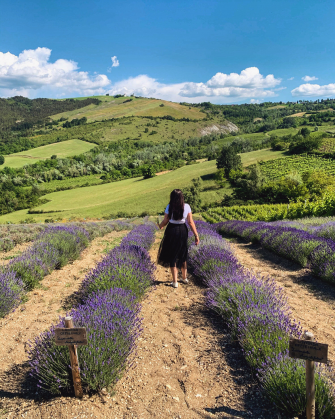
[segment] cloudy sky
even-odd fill
[[[214,103],[256,103],[267,100],[278,101],[335,97],[335,28],[333,24],[335,6],[333,1],[291,0],[240,0],[233,2],[225,0],[111,0],[80,1],[49,0],[15,1],[3,0],[0,15],[0,97],[18,96],[55,98],[123,93],[154,97],[175,101],[195,102],[210,101]]]

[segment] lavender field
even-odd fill
[[[235,236],[259,243],[265,248],[311,269],[315,275],[331,283],[335,282],[335,241],[335,229],[332,219],[325,223],[304,221],[266,223],[235,221],[213,224],[196,220],[201,243],[195,247],[193,233],[189,232],[189,271],[205,288],[206,306],[220,319],[221,327],[227,328],[231,341],[238,343],[253,378],[261,393],[283,418],[302,417],[306,404],[304,362],[288,358],[288,344],[290,337],[303,338],[303,327],[294,317],[284,290],[271,277],[258,274],[245,268],[234,251],[232,244],[221,236]],[[73,318],[75,327],[86,327],[89,344],[78,347],[81,376],[85,394],[113,393],[118,384],[127,377],[134,362],[140,370],[147,367],[136,353],[147,327],[142,315],[144,300],[154,289],[156,266],[148,252],[154,242],[157,226],[146,219],[139,224],[118,221],[45,226],[38,233],[33,226],[34,241],[30,247],[1,268],[0,285],[1,300],[0,313],[4,319],[24,301],[28,292],[35,289],[49,272],[61,269],[77,259],[93,240],[115,230],[129,230],[112,250],[106,249],[106,253],[82,278],[67,314]],[[62,347],[54,345],[54,332],[57,327],[64,327],[64,315],[31,339],[27,350],[27,366],[30,379],[40,397],[56,397],[73,396],[73,386],[69,355]],[[315,367],[317,418],[332,419],[335,413],[334,375],[330,365]],[[179,289],[170,294],[178,301]],[[154,309],[154,314],[161,310],[159,304]],[[183,361],[182,368],[188,367],[188,361]],[[157,319],[156,328],[162,328]],[[181,366],[175,373],[178,378]],[[182,310],[178,305],[172,310]]]
[[[305,371],[304,362],[288,357],[288,343],[290,337],[301,338],[303,330],[293,318],[283,290],[277,286],[274,280],[253,274],[242,266],[232,252],[228,243],[216,231],[233,234],[248,234],[248,239],[260,237],[278,251],[284,246],[285,252],[303,263],[309,255],[313,255],[314,266],[322,266],[318,272],[326,272],[326,259],[331,245],[330,240],[322,237],[322,229],[317,231],[318,235],[279,225],[271,227],[265,223],[230,222],[213,225],[203,222],[197,222],[197,227],[202,241],[199,246],[190,245],[190,255],[189,262],[194,274],[208,287],[207,300],[208,306],[220,315],[228,326],[233,338],[238,340],[248,364],[254,371],[265,394],[281,412],[289,417],[299,416],[304,413],[306,402]],[[315,377],[316,385],[316,402],[317,418],[332,418],[335,413],[335,395],[333,385],[333,373],[330,368],[317,364]],[[192,234],[190,231],[190,243],[192,243]]]

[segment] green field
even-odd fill
[[[99,121],[105,119],[133,116],[161,116],[170,115],[177,118],[203,119],[206,115],[197,108],[181,105],[177,103],[154,99],[146,98],[125,97],[117,98],[116,99],[112,96],[97,96],[95,97],[103,102],[98,105],[90,105],[83,108],[72,111],[61,113],[51,116],[52,119],[69,118],[69,120],[77,118],[87,117],[88,122]],[[126,101],[131,99],[131,101],[124,103]],[[165,106],[159,106],[163,104]]]
[[[259,150],[241,154],[242,162],[243,166],[248,166],[252,164],[254,164],[258,162],[272,160],[280,158],[284,156],[286,152],[282,151],[273,151],[270,149],[261,149],[263,150]]]
[[[5,164],[1,167],[5,166],[15,168],[19,168],[29,164],[32,164],[40,160],[49,159],[53,155],[57,155],[58,158],[63,158],[72,156],[80,154],[88,151],[95,147],[95,144],[90,143],[75,139],[74,140],[70,140],[59,143],[50,144],[26,151],[13,154],[5,156]]]
[[[43,221],[47,218],[61,219],[78,218],[98,218],[122,211],[129,213],[139,214],[146,210],[150,213],[161,212],[168,201],[171,190],[175,188],[182,188],[188,186],[192,179],[200,176],[203,181],[202,199],[204,204],[222,200],[224,194],[231,194],[232,190],[228,184],[223,188],[218,188],[212,177],[216,170],[216,161],[212,160],[184,167],[150,179],[136,178],[105,184],[51,193],[44,196],[49,202],[34,209],[41,210],[48,213],[32,215],[36,221]],[[258,160],[266,160],[281,157],[283,152],[274,152],[270,150],[260,150],[241,155],[243,164],[248,165]],[[0,217],[0,224],[8,221],[17,223],[29,217],[28,210],[21,210]],[[86,177],[88,182],[99,182],[97,178],[93,176]],[[65,181],[50,182],[54,189]],[[85,177],[81,178],[85,182]],[[47,189],[48,184],[44,184]]]

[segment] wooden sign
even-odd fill
[[[87,343],[86,328],[56,328],[55,331],[55,344],[59,346],[86,345]]]
[[[68,346],[70,357],[75,396],[78,398],[83,398],[83,390],[81,381],[79,363],[77,349],[77,345],[86,345],[87,343],[86,328],[73,328],[73,321],[72,317],[65,317],[65,328],[55,328],[55,341],[56,345],[61,346]]]
[[[314,342],[314,335],[310,332],[305,331],[304,336],[305,340],[290,339],[289,344],[289,356],[292,358],[304,359],[306,366],[306,419],[315,419],[316,415],[315,404],[315,362],[323,363],[327,363],[328,353],[328,345]]]
[[[315,342],[310,340],[306,340],[290,339],[289,344],[289,355],[291,358],[295,358],[307,360],[322,363],[327,363],[328,359],[328,345]]]

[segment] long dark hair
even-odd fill
[[[179,189],[175,189],[171,192],[170,196],[169,209],[169,219],[171,220],[173,215],[173,219],[177,221],[177,220],[181,220],[183,218],[184,208],[184,197],[182,191]]]

